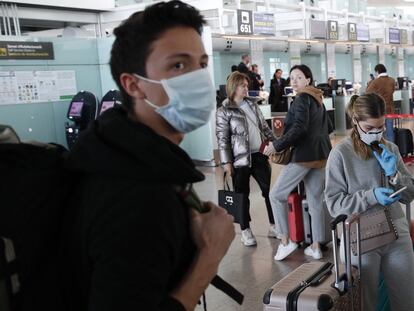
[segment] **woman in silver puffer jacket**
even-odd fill
[[[242,234],[241,240],[245,246],[249,246],[256,245],[256,240],[250,228],[249,202],[248,198],[250,190],[249,186],[250,176],[254,177],[261,189],[266,205],[270,226],[269,233],[269,237],[276,237],[276,232],[273,215],[269,198],[269,193],[271,174],[271,168],[268,161],[268,157],[259,152],[260,147],[263,141],[272,141],[274,137],[272,132],[265,120],[257,104],[247,98],[248,92],[249,79],[246,75],[236,71],[229,76],[226,87],[228,97],[217,111],[216,118],[216,133],[221,163],[226,174],[232,177],[235,191],[246,195],[246,203],[242,209],[242,215],[240,223]]]

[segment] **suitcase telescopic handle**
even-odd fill
[[[352,275],[351,252],[351,230],[352,224],[356,223],[356,241],[357,245],[358,267],[358,277],[361,281],[361,239],[360,218],[360,214],[351,214],[345,222],[345,231],[346,241],[345,245],[347,277],[348,285],[349,296],[351,300],[352,311],[356,310],[356,307],[354,305],[354,295],[353,293],[354,289],[354,285]],[[359,300],[359,309],[362,310],[362,297],[361,292],[358,294]],[[360,290],[360,284],[358,289],[356,290]]]
[[[354,285],[352,272],[351,253],[351,230],[352,224],[356,224],[357,245],[358,255],[358,274],[359,280],[361,277],[361,247],[360,224],[360,218],[358,214],[353,214],[348,217],[345,215],[340,215],[335,218],[331,223],[333,247],[335,271],[335,282],[334,286],[339,290],[341,294],[348,292],[350,298],[352,309],[350,310],[355,310],[353,295],[353,285]],[[343,242],[345,246],[345,256],[346,276],[346,280],[341,279],[339,272],[339,255],[337,241],[338,236],[337,231],[337,225],[341,223],[344,234],[344,238]],[[361,300],[359,304],[361,307]]]
[[[344,232],[345,228],[345,221],[347,218],[347,216],[342,214],[342,215],[337,216],[331,223],[332,238],[333,252],[334,261],[335,275],[335,283],[334,285],[338,290],[341,294],[345,293],[346,288],[345,287],[345,280],[341,280],[339,270],[339,261],[338,242],[337,225],[341,223]]]

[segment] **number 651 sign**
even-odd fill
[[[238,34],[243,35],[249,35],[253,34],[253,28],[252,11],[248,10],[237,10],[238,30]]]

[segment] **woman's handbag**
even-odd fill
[[[273,163],[278,164],[285,165],[289,164],[292,156],[292,153],[293,147],[288,147],[280,152],[276,152],[271,155],[270,158]]]
[[[398,239],[398,232],[394,224],[388,207],[384,205],[381,209],[369,210],[360,215],[361,239],[361,253],[363,254],[388,244]],[[351,231],[351,248],[354,255],[357,255],[356,234],[356,227],[353,227]],[[385,178],[383,173],[381,171],[381,182],[384,187],[385,185]]]
[[[280,152],[276,152],[269,156],[270,159],[273,163],[283,165],[287,165],[290,161],[291,160],[293,147],[290,147],[285,149]],[[259,151],[259,152],[263,153],[264,150],[267,145],[272,142],[267,141],[263,141],[261,145]]]

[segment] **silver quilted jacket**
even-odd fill
[[[244,111],[236,104],[227,99],[226,99],[216,113],[216,133],[221,164],[232,163],[234,167],[251,166],[251,154],[249,140],[248,123]],[[250,100],[245,99],[256,114],[257,122],[262,134],[262,141],[267,140],[274,140],[273,134],[262,114],[258,105]]]

